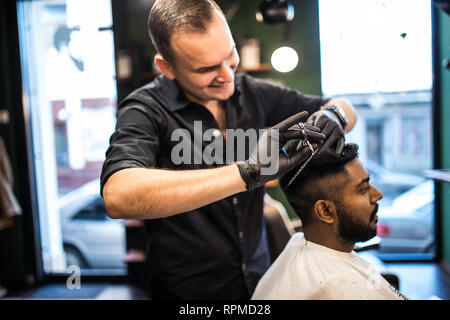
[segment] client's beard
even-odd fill
[[[376,225],[372,226],[370,223],[374,218],[378,210],[378,203],[375,208],[371,214],[370,220],[368,224],[366,224],[353,218],[351,215],[347,214],[343,208],[343,206],[339,206],[337,213],[339,220],[339,225],[338,229],[339,235],[343,240],[350,242],[360,242],[366,241],[374,237],[377,233],[377,229]]]

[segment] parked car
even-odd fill
[[[425,181],[424,177],[413,174],[399,172],[390,170],[383,167],[374,161],[369,159],[364,159],[364,165],[370,174],[370,178],[371,184],[378,188],[382,192],[384,197],[383,202],[387,204],[392,202],[397,197],[403,193]]]
[[[93,268],[112,269],[125,268],[125,264],[123,261],[126,251],[125,238],[125,229],[122,220],[114,220],[109,217],[106,212],[103,200],[99,194],[99,180],[94,180],[60,198],[59,205],[63,243],[67,265],[77,265],[81,268]]]
[[[381,239],[379,253],[427,253],[432,252],[434,245],[434,182],[431,180],[425,180],[424,182],[395,198],[390,206],[380,206],[378,213],[379,220],[377,226],[378,235]]]

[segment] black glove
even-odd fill
[[[289,155],[282,150],[283,146],[290,140],[300,140],[304,139],[306,135],[311,144],[317,145],[321,145],[326,136],[321,134],[319,129],[309,124],[304,124],[304,131],[296,129],[294,126],[309,114],[305,110],[293,116],[266,130],[259,139],[256,147],[250,155],[249,159],[243,162],[237,162],[240,174],[246,185],[247,190],[252,190],[263,185],[267,182],[280,177],[307,159],[311,153],[308,147],[299,149]],[[269,158],[271,162],[265,163],[261,161],[263,156]],[[274,166],[273,160],[278,161],[278,166]],[[272,151],[277,153],[272,157]]]
[[[307,123],[316,127],[320,129],[322,134],[326,136],[325,140],[320,148],[319,153],[321,149],[322,150],[328,149],[336,153],[342,153],[344,147],[345,141],[345,133],[340,122],[332,112],[328,110],[319,110],[311,115],[308,119]]]

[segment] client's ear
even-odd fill
[[[323,222],[328,224],[332,224],[335,222],[337,213],[335,204],[331,201],[327,200],[319,200],[315,203],[314,208],[314,213],[319,220]]]

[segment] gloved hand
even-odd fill
[[[289,154],[282,151],[283,146],[290,140],[299,140],[304,139],[306,134],[308,141],[317,146],[322,144],[326,136],[321,134],[319,129],[309,124],[305,124],[305,130],[295,129],[295,125],[308,115],[307,111],[303,111],[294,115],[274,126],[266,130],[259,139],[256,147],[250,155],[249,159],[245,161],[237,162],[240,174],[246,185],[247,190],[252,190],[263,185],[268,181],[279,178],[298,165],[307,159],[311,153],[309,147],[302,147]]]
[[[322,150],[328,149],[340,154],[343,150],[345,142],[344,134],[345,134],[341,124],[332,111],[326,110],[319,110],[311,115],[308,119],[307,123],[316,127],[320,129],[322,134],[324,134],[326,137],[319,151]]]

